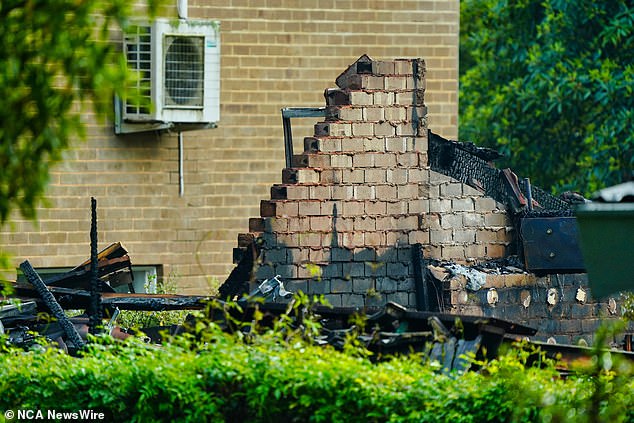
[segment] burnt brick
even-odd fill
[[[261,217],[275,217],[276,213],[277,203],[273,201],[262,200],[260,204],[260,213]]]
[[[324,96],[326,101],[326,105],[329,106],[343,105],[347,105],[351,104],[350,99],[349,92],[339,89],[325,89]]]
[[[282,199],[287,199],[287,186],[275,185],[271,187],[270,191],[271,195],[271,199],[279,199],[284,200]]]
[[[559,331],[563,333],[579,334],[582,333],[582,324],[580,320],[573,319],[573,320],[564,319],[559,321]]]

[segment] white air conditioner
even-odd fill
[[[198,20],[157,19],[153,23],[134,25],[124,35],[124,52],[129,68],[137,72],[139,76],[137,83],[128,97],[116,102],[116,115],[115,132],[120,133],[136,132],[177,127],[187,129],[194,129],[215,126],[219,119],[220,67],[219,22],[215,21]],[[144,102],[133,101],[135,97],[144,99]]]

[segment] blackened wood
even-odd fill
[[[413,268],[414,272],[416,306],[418,311],[430,311],[429,297],[428,286],[424,277],[423,266],[422,246],[419,242],[411,246]]]
[[[88,310],[89,320],[89,333],[95,335],[100,332],[99,326],[102,324],[101,301],[98,270],[98,244],[97,223],[96,200],[95,198],[91,198],[91,223],[90,240],[91,252],[90,275],[90,301]]]
[[[53,315],[58,321],[67,337],[67,340],[72,344],[74,348],[79,349],[83,348],[85,344],[74,326],[65,314],[62,308],[42,280],[37,272],[32,267],[28,260],[25,260],[20,266],[20,267],[27,279],[33,286],[40,297],[45,303]]]

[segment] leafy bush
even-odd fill
[[[415,355],[393,359],[375,364],[361,354],[350,354],[312,345],[298,336],[279,336],[279,330],[247,338],[224,333],[214,324],[200,321],[195,336],[179,337],[158,348],[137,342],[114,343],[105,339],[92,343],[80,358],[73,358],[54,349],[37,352],[10,351],[0,355],[0,408],[69,411],[89,409],[106,413],[106,421],[148,421],[309,422],[394,422],[571,421],[590,421],[594,418],[612,422],[634,420],[634,380],[627,377],[629,370],[603,360],[595,360],[595,371],[564,379],[560,377],[552,365],[542,369],[526,366],[530,352],[517,349],[497,360],[485,364],[481,371],[447,375],[438,372],[438,366]]]

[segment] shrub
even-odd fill
[[[634,381],[627,376],[628,369],[595,360],[595,371],[561,379],[552,365],[542,369],[526,366],[529,353],[518,348],[484,365],[479,372],[444,375],[434,363],[425,363],[421,356],[398,357],[375,364],[361,354],[350,354],[312,345],[296,336],[282,338],[270,332],[246,339],[223,333],[214,324],[202,323],[195,341],[193,336],[179,337],[160,347],[149,346],[133,340],[120,344],[104,339],[92,343],[80,357],[74,358],[53,349],[36,352],[10,351],[0,356],[0,408],[67,411],[90,409],[106,413],[107,421],[146,421],[309,422],[422,422],[591,421],[593,405],[597,405],[598,419],[613,422],[634,420]],[[598,403],[594,403],[596,386],[602,387]]]

